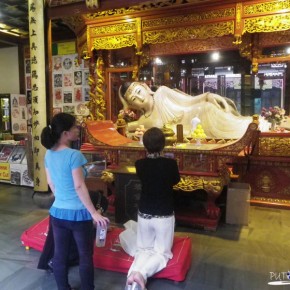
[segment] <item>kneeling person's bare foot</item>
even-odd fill
[[[143,276],[140,272],[135,272],[135,273],[133,278],[135,283],[136,281],[140,286],[142,290],[146,289],[145,288],[146,281],[145,280]]]
[[[133,270],[127,278],[126,286],[127,285],[131,285],[134,281],[134,275],[137,273],[134,271]]]

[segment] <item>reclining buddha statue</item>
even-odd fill
[[[241,115],[237,110],[233,101],[227,98],[209,92],[195,96],[191,96],[175,89],[171,89],[165,86],[160,86],[154,93],[145,83],[135,82],[130,83],[124,83],[119,90],[119,96],[125,110],[127,108],[139,111],[141,115],[139,119],[128,123],[128,128],[129,132],[133,132],[139,125],[144,125],[145,129],[155,126],[161,128],[164,126],[171,126],[174,131],[176,131],[176,124],[183,124],[183,132],[186,137],[192,132],[192,121],[194,118],[199,119],[205,133],[208,138],[225,139],[236,139],[242,137],[252,120],[252,117],[246,117]]]

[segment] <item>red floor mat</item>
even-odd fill
[[[119,243],[119,233],[124,229],[118,228],[113,228],[107,235],[106,245],[102,248],[95,247],[94,252],[94,266],[101,269],[125,273],[127,273],[130,266],[133,260],[133,258],[124,252]],[[185,278],[191,263],[191,241],[189,237],[176,237],[174,238],[173,251],[173,258],[168,263],[167,267],[155,275],[156,278],[164,278],[176,281],[183,281]],[[21,234],[21,241],[24,246],[40,251],[42,251],[46,237],[48,228],[49,216],[43,220],[32,226]]]

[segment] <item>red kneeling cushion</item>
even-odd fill
[[[105,247],[101,248],[95,247],[94,256],[94,263],[95,267],[112,271],[127,273],[132,263],[134,258],[128,255],[119,245],[119,234],[124,230],[120,228],[115,228],[111,231],[107,233],[107,238]],[[168,262],[167,267],[158,273],[153,276],[159,278],[165,278],[170,279],[176,281],[183,281],[185,278],[190,266],[191,262],[191,241],[189,237],[176,237],[175,235],[173,246],[173,258]]]
[[[41,252],[43,249],[44,245],[47,235],[49,224],[49,217],[47,217],[29,228],[22,233],[21,238],[21,243],[26,247],[30,247]]]
[[[105,247],[100,247],[102,248],[95,247],[93,259],[94,261],[94,266],[97,268],[118,272],[127,273],[132,263],[134,258],[125,253],[119,243],[119,233],[124,230],[120,228],[114,228],[108,232]],[[183,281],[185,278],[191,263],[191,241],[189,237],[179,237],[175,236],[173,246],[173,257],[167,264],[166,268],[154,275],[155,278],[164,278],[176,281]],[[48,217],[26,230],[21,236],[21,241],[24,246],[33,248],[39,251],[43,250],[48,228],[49,217]]]

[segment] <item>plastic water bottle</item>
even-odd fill
[[[107,230],[107,223],[106,225],[102,226],[104,225],[97,225],[96,232],[96,246],[99,247],[104,247],[106,242]]]

